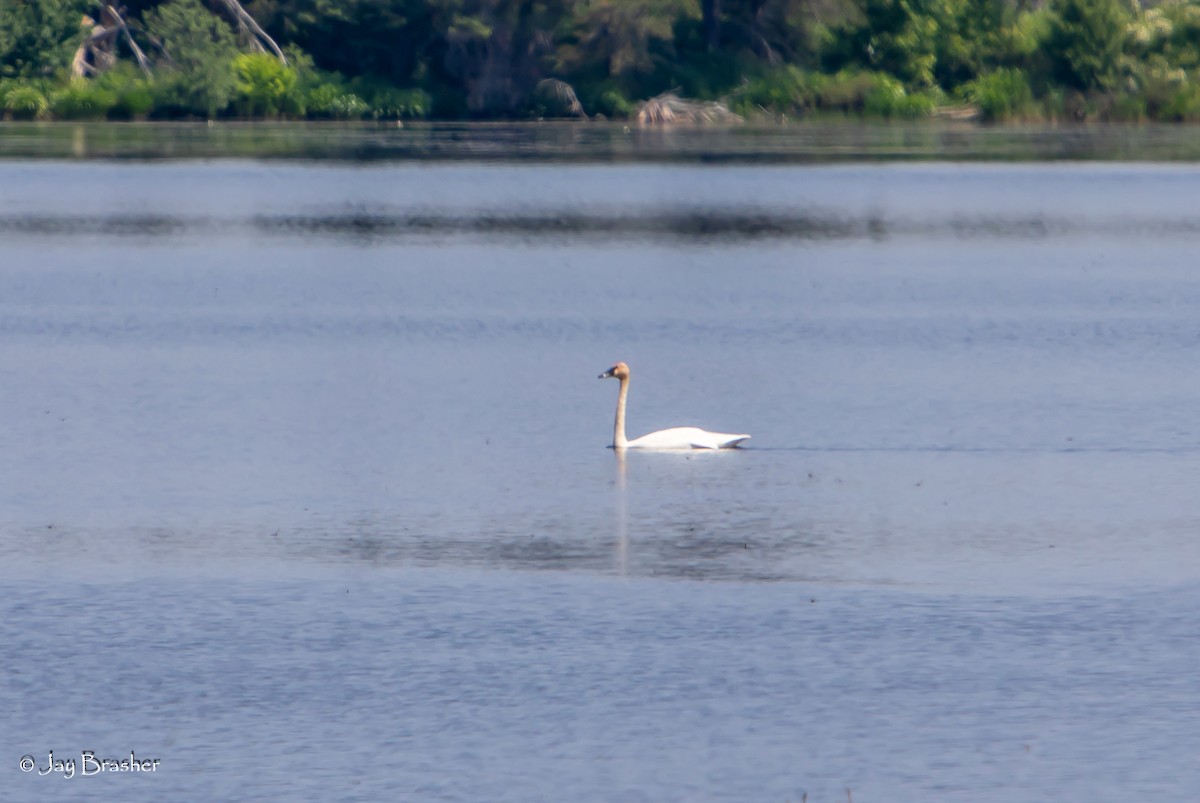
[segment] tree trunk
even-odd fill
[[[702,16],[704,33],[707,50],[714,53],[719,49],[720,41],[720,24],[719,20],[720,8],[719,0],[702,0]]]

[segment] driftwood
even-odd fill
[[[583,117],[587,116],[572,86],[558,79],[548,78],[538,82],[535,89],[536,96],[552,108],[553,113]]]
[[[643,102],[639,107],[635,119],[640,126],[699,125],[725,125],[743,122],[743,118],[729,110],[725,104],[717,101],[700,102],[683,99],[671,91]]]

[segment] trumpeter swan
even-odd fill
[[[630,368],[623,362],[619,362],[597,378],[616,378],[620,380],[620,385],[614,427],[613,449],[631,448],[654,449],[709,449],[732,448],[751,437],[750,435],[709,432],[695,427],[676,427],[653,432],[632,440],[627,439],[625,433],[625,414],[630,375]]]

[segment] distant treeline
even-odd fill
[[[526,119],[542,117],[631,117],[642,102],[668,92],[699,101],[718,101],[744,117],[835,115],[901,117],[958,114],[989,120],[1200,120],[1200,1],[1168,0],[1150,9],[1126,0],[694,0],[131,0],[122,5],[86,0],[0,0],[0,114],[13,119],[307,118],[312,119]]]

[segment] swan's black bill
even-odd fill
[[[599,375],[598,374],[598,378],[610,378],[614,377],[614,372],[615,368],[610,368],[605,372]]]

